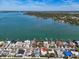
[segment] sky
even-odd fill
[[[0,0],[0,11],[79,11],[79,0]]]

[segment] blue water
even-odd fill
[[[47,37],[49,39],[55,40],[56,39],[61,39],[66,40],[73,39],[78,40],[79,38],[79,26],[71,25],[67,23],[58,23],[57,21],[53,21],[55,20],[50,18],[46,19],[40,18],[34,16],[24,15],[23,16],[23,12],[10,12],[6,13],[0,13],[0,40],[7,40],[8,37],[8,40],[18,40],[16,39],[23,40],[37,38],[38,40],[41,39],[42,40]]]

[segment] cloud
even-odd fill
[[[74,2],[73,1],[75,0],[61,0],[68,3]]]
[[[77,2],[73,2],[76,0],[0,0],[0,10],[13,10],[11,11],[16,10],[21,10],[34,11],[78,11],[79,9],[79,4],[77,0]]]

